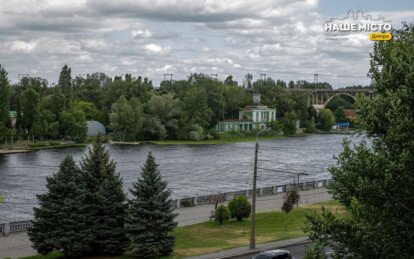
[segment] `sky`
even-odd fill
[[[373,43],[368,37],[369,32],[344,33],[335,38],[325,30],[325,24],[332,18],[345,18],[349,10],[360,11],[375,18],[382,18],[392,24],[394,28],[400,28],[402,21],[414,22],[414,1],[409,0],[377,1],[335,0],[141,0],[73,0],[69,1],[53,0],[18,0],[12,1],[0,0],[0,62],[6,69],[12,82],[17,82],[20,73],[45,78],[51,83],[57,82],[60,70],[65,63],[72,67],[72,77],[95,72],[103,72],[110,76],[129,74],[150,78],[156,87],[166,74],[173,74],[173,80],[186,79],[190,73],[218,74],[219,80],[231,75],[241,83],[245,74],[250,72],[255,80],[263,74],[274,79],[313,81],[316,73],[320,82],[325,81],[331,83],[335,88],[349,85],[368,84],[369,56]]]

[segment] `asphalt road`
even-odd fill
[[[282,248],[279,249],[281,249],[290,251],[291,254],[293,258],[297,259],[301,259],[303,257],[306,247],[311,246],[314,244],[312,243],[306,243],[304,244],[297,244]],[[237,257],[233,257],[236,259],[251,259],[255,254],[250,254],[252,255],[248,255]],[[328,248],[325,251],[327,255],[331,254],[332,253],[332,249]],[[328,258],[330,258],[329,255]]]

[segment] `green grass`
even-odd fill
[[[203,254],[248,245],[250,236],[250,218],[241,222],[232,220],[220,225],[216,222],[206,222],[190,226],[180,227],[175,230],[176,244],[173,254],[164,258],[174,259]],[[338,214],[344,214],[346,210],[336,201],[329,201],[317,204],[309,205],[302,208],[296,208],[288,214],[281,211],[277,211],[258,213],[256,217],[257,221],[256,226],[256,242],[260,243],[293,238],[307,235],[303,231],[305,216],[307,214],[319,213],[321,206],[329,209]],[[50,259],[62,257],[60,253],[54,253],[47,257],[40,256],[34,257],[28,257],[24,259]],[[119,258],[129,258],[124,256]]]
[[[59,252],[53,252],[51,253],[50,253],[46,255],[39,255],[27,257],[24,257],[24,259],[48,259],[63,258],[63,254]]]

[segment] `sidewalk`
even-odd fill
[[[188,259],[219,259],[232,258],[238,256],[248,255],[257,253],[264,250],[268,250],[272,249],[279,248],[301,243],[304,243],[308,241],[308,237],[298,237],[298,238],[276,241],[265,243],[257,244],[255,250],[251,250],[249,246],[241,247],[232,249],[228,249],[213,253],[192,257],[188,257]]]
[[[8,236],[0,236],[0,259],[7,257],[14,258],[36,255],[38,253],[31,247],[31,243],[26,232],[20,232],[22,233],[12,234]],[[208,221],[214,206],[212,205],[201,205],[189,208],[180,208],[175,211],[179,214],[176,219],[179,226],[191,225],[203,222]],[[256,212],[262,212],[266,211],[279,210],[283,202],[283,194],[258,197],[257,202]],[[320,188],[316,189],[312,189],[304,191],[300,191],[302,205],[315,203],[330,200],[332,196],[328,194],[326,188]],[[215,258],[213,257],[199,257],[202,258]],[[278,241],[282,243],[286,241]],[[260,248],[262,245],[258,245]]]
[[[212,210],[214,210],[214,205],[201,205],[197,206],[188,208],[180,208],[176,210],[179,214],[176,220],[178,221],[178,225],[181,226],[191,225],[203,222],[208,221]],[[274,195],[257,197],[257,201],[256,212],[262,212],[276,210],[280,210],[283,203],[283,198],[286,193],[279,193],[281,194]],[[328,194],[326,188],[319,188],[313,189],[300,191],[301,199],[300,204],[310,204],[325,201],[332,199],[332,195]],[[228,204],[227,203],[219,203],[222,204]]]

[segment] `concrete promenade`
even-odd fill
[[[11,234],[8,236],[4,236],[0,237],[0,259],[8,257],[11,258],[17,258],[35,255],[38,253],[33,249],[31,247],[31,243],[25,231],[17,234]],[[177,219],[179,226],[183,226],[195,224],[208,221],[212,210],[214,210],[214,205],[201,205],[189,208],[180,208],[175,211],[180,214],[177,217]],[[266,211],[279,210],[282,205],[284,193],[274,195],[257,197],[257,212],[262,212]],[[329,200],[331,199],[331,195],[327,193],[326,188],[318,188],[304,191],[300,191],[302,205],[316,203]]]

